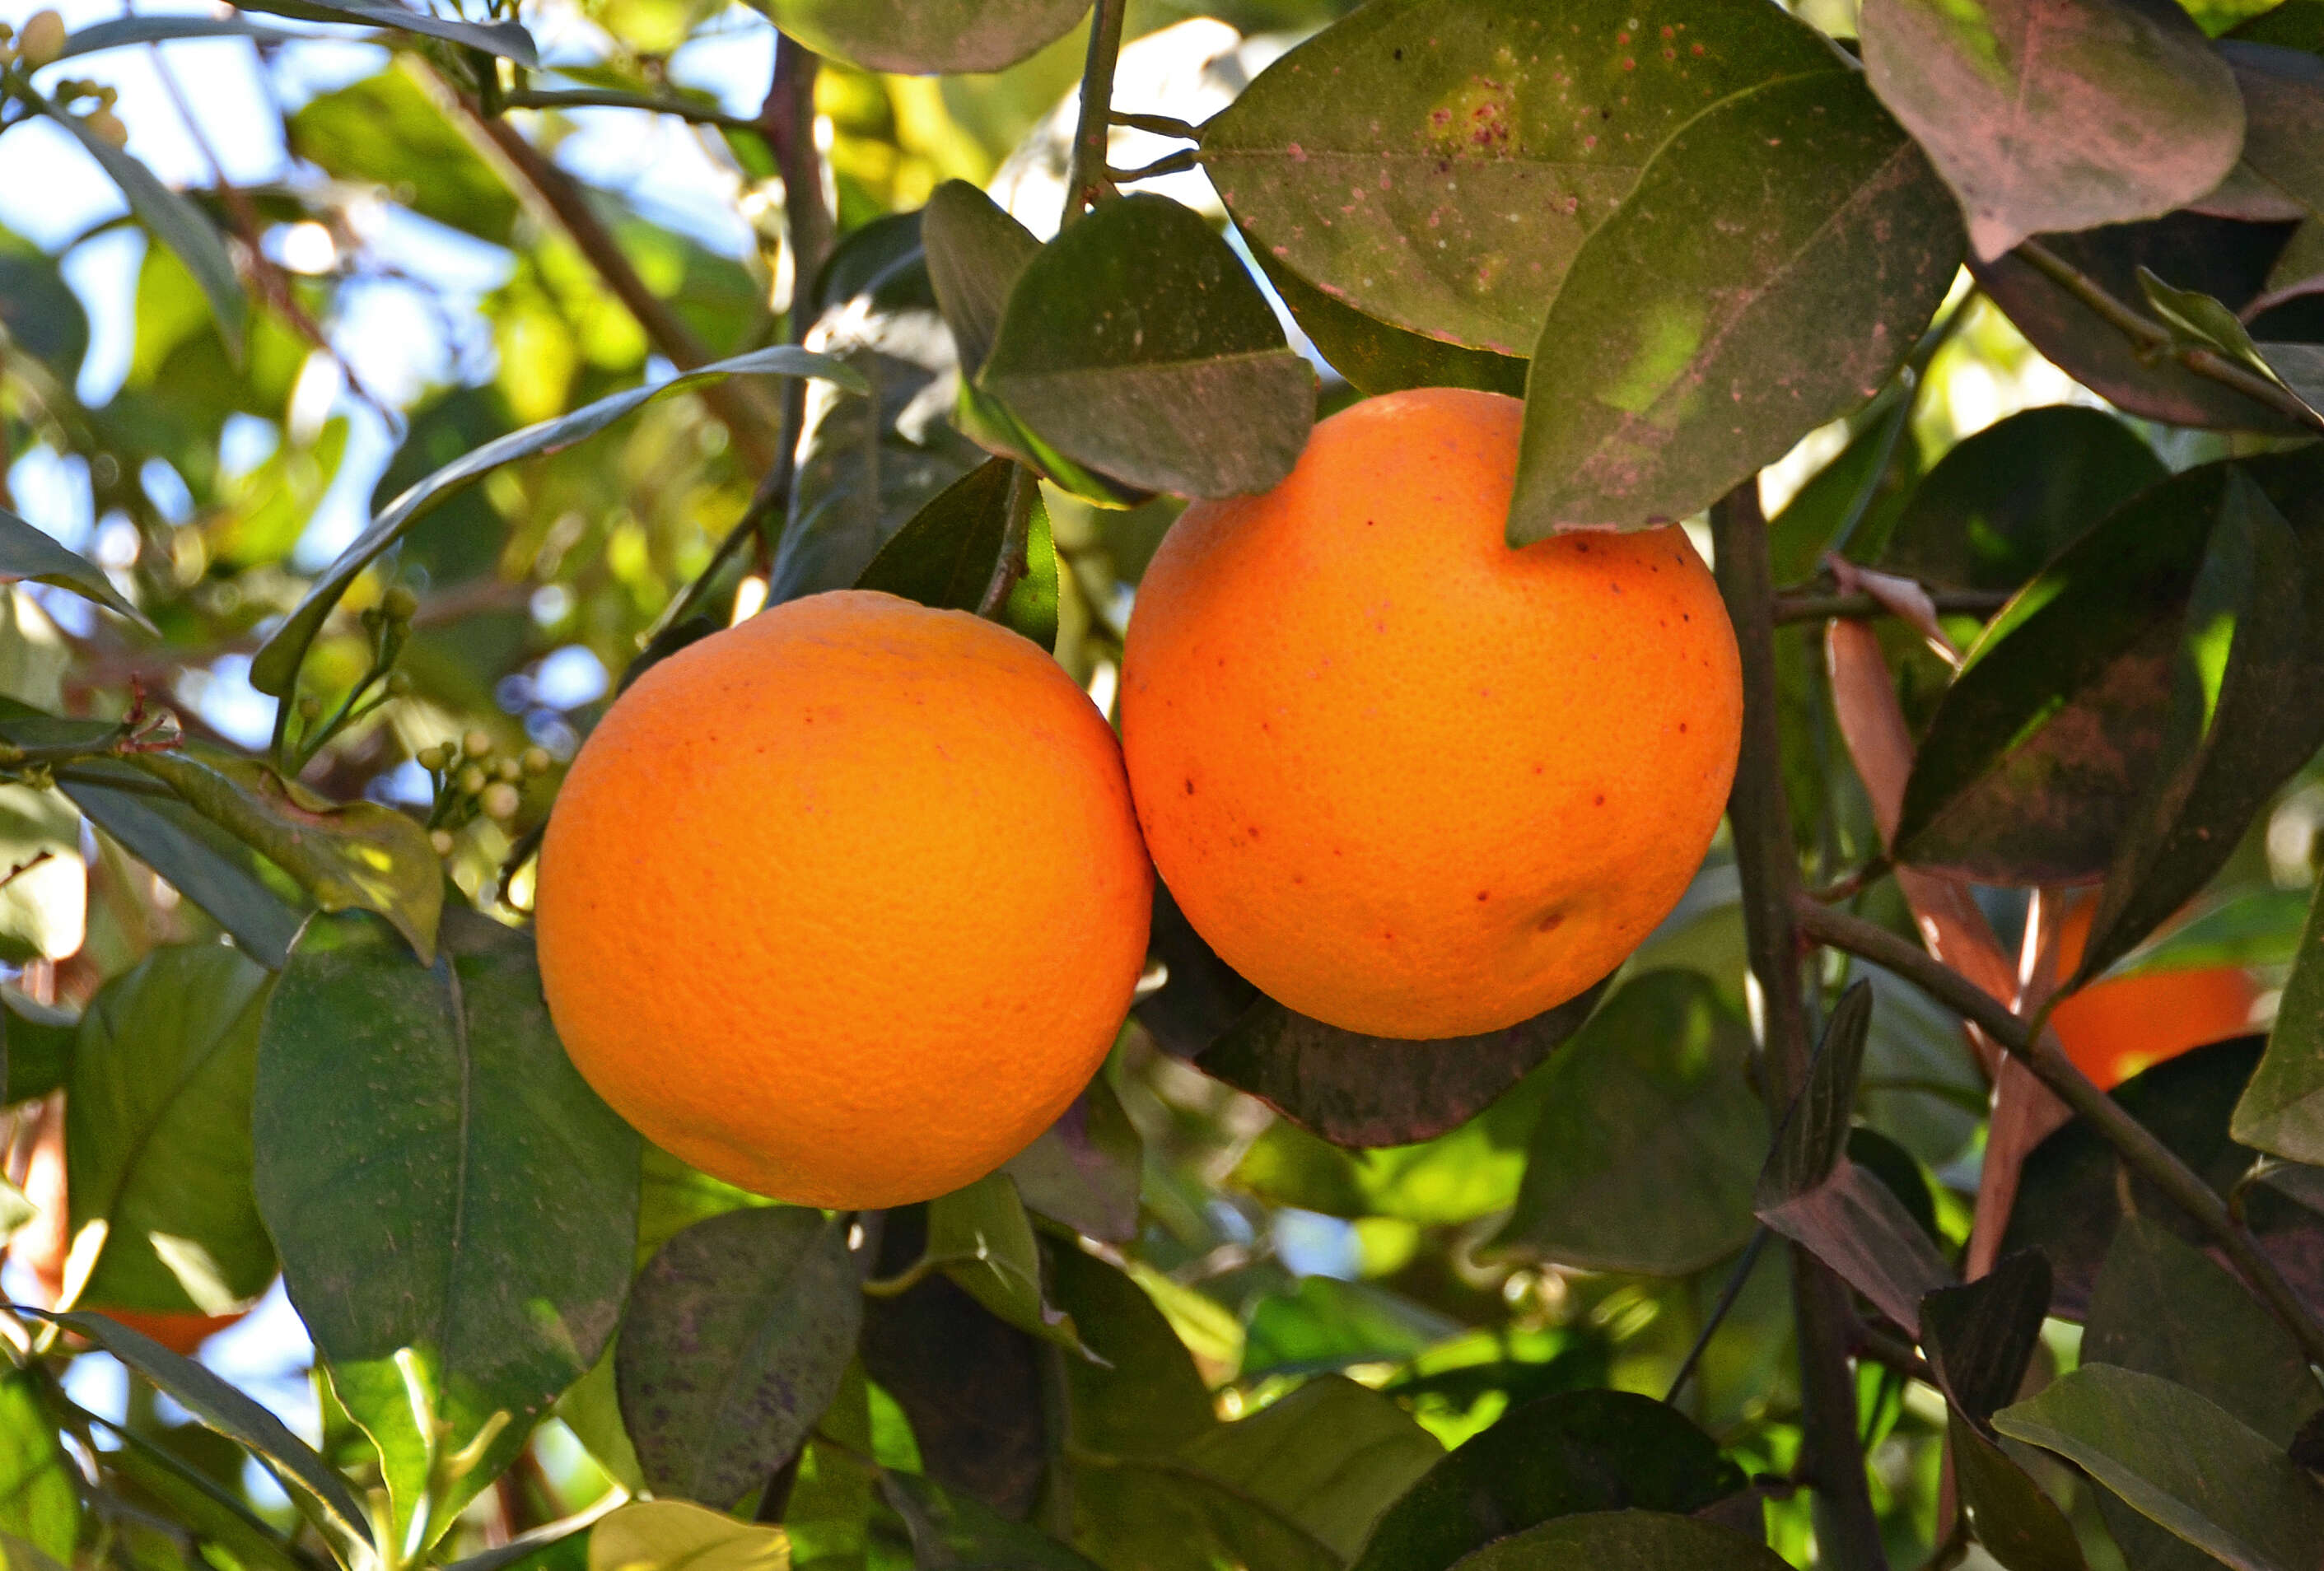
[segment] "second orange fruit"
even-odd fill
[[[1742,705],[1737,648],[1713,581],[1681,528],[1565,535],[1512,551],[1504,542],[1522,405],[1502,395],[1435,388],[1374,398],[1320,423],[1293,474],[1270,493],[1192,505],[1166,537],[1140,585],[1127,640],[1122,692],[1123,742],[1140,822],[1159,873],[1198,933],[1260,989],[1302,1013],[1355,1032],[1416,1040],[1481,1034],[1517,1024],[1581,993],[1636,947],[1683,895],[1719,822],[1737,757]]]
[[[2068,1057],[2102,1089],[2109,1089],[2149,1067],[2199,1047],[2250,1033],[2260,990],[2252,974],[2240,967],[2218,966],[2141,972],[2092,982],[2058,1003],[2050,1023]],[[2080,962],[2098,901],[2091,895],[2069,914],[2060,938],[2059,969],[2069,974]]]

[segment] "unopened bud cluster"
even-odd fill
[[[491,734],[480,728],[468,730],[459,740],[421,749],[415,760],[434,777],[437,788],[436,804],[429,820],[430,841],[439,855],[448,855],[455,844],[454,831],[479,817],[503,823],[513,818],[521,807],[520,782],[547,774],[554,762],[546,749],[532,746],[515,755],[500,753]]]
[[[0,23],[0,68],[28,75],[61,59],[68,41],[67,25],[55,9],[42,9],[25,20],[20,30]],[[126,144],[129,131],[114,110],[118,97],[116,88],[92,81],[64,79],[52,84],[47,94],[60,111],[77,119],[88,134],[117,149]]]

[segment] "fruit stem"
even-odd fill
[[[980,602],[978,614],[989,620],[1003,620],[1008,601],[1017,583],[1028,574],[1030,519],[1038,496],[1038,479],[1031,470],[1019,464],[1012,469],[1003,536],[994,567]]]
[[[1868,921],[1802,899],[1794,906],[1798,930],[1810,940],[1863,958],[1900,975],[1986,1032],[2004,1051],[2024,1061],[2039,1079],[2094,1128],[2134,1171],[2152,1182],[2206,1231],[2300,1343],[2310,1362],[2324,1365],[2324,1332],[2253,1236],[2235,1220],[2226,1201],[2153,1134],[2074,1065],[2052,1035],[2036,1035],[2034,1023],[2022,1018],[1965,977],[1928,955],[1921,948]]]
[[[1767,530],[1754,476],[1711,509],[1715,574],[1738,641],[1744,703],[1741,746],[1728,809],[1741,882],[1748,960],[1765,1001],[1761,1083],[1773,1126],[1779,1127],[1807,1078],[1811,1037],[1796,906],[1801,901],[1799,859],[1783,778],[1775,657],[1774,584]],[[1812,1254],[1794,1243],[1790,1254],[1802,1377],[1804,1467],[1815,1489],[1817,1536],[1837,1571],[1886,1571],[1887,1561],[1868,1488],[1858,1432],[1856,1383],[1848,1354],[1847,1329],[1851,1312],[1845,1288]]]

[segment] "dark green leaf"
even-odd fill
[[[1209,1393],[1187,1351],[1151,1299],[1126,1273],[1075,1247],[1049,1241],[1043,1247],[1054,1300],[1074,1318],[1095,1359],[1064,1358],[1072,1438],[1080,1447],[1111,1457],[1166,1455],[1210,1429],[1216,1421]]]
[[[1029,55],[1066,32],[1090,9],[1087,0],[754,0],[781,28],[812,49],[872,70],[926,75],[997,71]]]
[[[78,1034],[78,1016],[75,1013],[40,1003],[13,988],[0,987],[0,1027],[5,1027],[5,1037],[0,1037],[5,1054],[5,1102],[10,1105],[42,1097],[64,1085],[69,1078]]]
[[[1866,0],[1859,23],[1867,77],[1882,99],[1925,148],[1960,198],[1978,254],[1989,261],[2032,234],[2156,216],[2203,197],[2225,179],[2242,146],[2243,117],[2234,75],[2176,6],[2120,5],[2100,0],[1992,0],[1973,8],[1946,6],[1936,0]]]
[[[61,1566],[73,1563],[81,1513],[75,1470],[58,1437],[58,1428],[41,1400],[33,1375],[12,1369],[0,1378],[0,1532],[33,1548]]]
[[[1143,1162],[1143,1143],[1103,1072],[1100,1074],[1049,1129],[1004,1166],[1028,1209],[1091,1237],[1124,1243],[1137,1236]]]
[[[2174,424],[2294,434],[2304,427],[2234,389],[2186,369],[2175,357],[2153,355],[2031,263],[2010,255],[1970,265],[1978,282],[2035,347],[2080,382],[2128,413]],[[2118,300],[2135,303],[2141,297],[2136,271],[2143,266],[2180,288],[2201,291],[2239,312],[2260,293],[2285,242],[2284,225],[2247,224],[2183,211],[2160,220],[2042,237],[2044,245]]]
[[[1099,1571],[1095,1564],[1036,1528],[1003,1516],[971,1495],[946,1490],[925,1476],[888,1470],[880,1475],[879,1486],[885,1502],[904,1520],[913,1542],[915,1566],[927,1571],[973,1570],[1006,1567],[1006,1571]]]
[[[1563,5],[1554,18],[1525,0],[1396,0],[1365,6],[1277,60],[1203,131],[1203,161],[1255,251],[1360,315],[1431,338],[1518,357],[1531,353],[1550,302],[1585,238],[1623,204],[1648,161],[1696,117],[1784,75],[1831,69],[1833,60],[1813,32],[1766,9],[1692,0],[1658,5],[1645,28],[1637,7],[1614,0]]]
[[[1979,1542],[2007,1571],[2084,1571],[2086,1563],[2072,1527],[2060,1508],[2002,1448],[1957,1411],[1949,1417],[1947,1432],[1961,1506]]]
[[[2223,193],[2243,198],[2239,210],[2229,216],[2282,219],[2312,216],[2324,212],[2324,158],[2319,158],[2317,143],[2324,133],[2324,61],[2305,51],[2246,41],[2227,41],[2217,47],[2234,72],[2246,113],[2241,161],[2221,192],[2215,192],[2200,205],[2209,211],[2227,211],[2218,203]]]
[[[2324,1491],[2277,1446],[2198,1392],[2163,1378],[2101,1364],[2085,1364],[2032,1399],[1995,1414],[1995,1425],[2004,1435],[2065,1456],[2148,1517],[2239,1571],[2307,1571],[2324,1536]]]
[[[1105,204],[1046,247],[1019,274],[976,386],[1032,432],[1075,461],[1136,487],[1204,497],[1267,490],[1286,476],[1299,456],[1313,420],[1314,377],[1305,362],[1288,348],[1272,310],[1230,247],[1193,212],[1165,198],[1139,194]]]
[[[249,308],[223,235],[197,205],[161,182],[141,161],[97,135],[86,120],[42,102],[38,107],[81,144],[121,190],[134,216],[183,262],[198,284],[230,354],[238,363],[243,354]]]
[[[126,1482],[142,1502],[156,1504],[193,1531],[198,1539],[218,1546],[250,1571],[318,1571],[319,1559],[303,1553],[247,1505],[235,1491],[165,1445],[129,1431],[120,1432],[121,1446],[106,1459],[114,1480]],[[170,1438],[181,1442],[185,1435],[208,1432],[181,1430]],[[241,1459],[226,1442],[219,1441],[233,1456],[238,1471]]]
[[[1895,850],[1904,861],[1950,868],[1987,883],[2085,881],[2109,865],[2162,746],[2172,657],[2190,584],[2214,519],[2227,503],[2235,468],[2219,463],[2174,476],[2123,504],[2061,555],[1989,624],[1928,725],[1906,788]]]
[[[1051,1307],[1043,1291],[1039,1254],[1031,1223],[1011,1178],[997,1171],[969,1186],[927,1202],[927,1257],[991,1313],[1019,1329],[1074,1351],[1081,1347],[1071,1317]]]
[[[855,582],[854,588],[883,591],[934,607],[973,611],[980,607],[1004,540],[1011,490],[1020,471],[1010,460],[994,457],[936,494],[883,545]],[[1046,648],[1054,648],[1056,636],[1058,568],[1047,511],[1032,474],[1024,472],[1021,484],[1035,487],[1027,552],[1032,570],[1014,586],[1003,612],[1010,626]]]
[[[444,17],[385,0],[249,0],[239,8],[306,21],[389,27],[509,59],[523,66],[538,68],[540,63],[530,34],[516,21],[475,23]]]
[[[1621,1510],[1574,1515],[1548,1521],[1480,1550],[1457,1562],[1456,1571],[1564,1571],[1568,1567],[1588,1566],[1592,1571],[1667,1571],[1683,1566],[1688,1571],[1776,1571],[1786,1564],[1762,1542],[1729,1529],[1692,1518],[1635,1510]]]
[[[78,1248],[71,1263],[88,1271],[76,1301],[88,1307],[225,1314],[262,1294],[275,1273],[275,1259],[252,1191],[251,1110],[261,1019],[272,978],[268,970],[235,949],[215,943],[159,949],[100,990],[83,1015],[66,1101],[68,1183],[73,1238],[97,1226],[103,1241],[92,1262]]]
[[[0,324],[14,350],[38,358],[66,384],[77,380],[88,350],[90,332],[88,312],[60,271],[57,260],[23,238],[0,228]]]
[[[0,507],[0,583],[27,579],[60,587],[114,611],[149,631],[154,631],[152,622],[115,590],[101,570],[13,512]]]
[[[1248,1382],[1268,1374],[1305,1374],[1339,1370],[1360,1364],[1405,1364],[1432,1346],[1459,1336],[1462,1324],[1375,1283],[1308,1275],[1292,1291],[1262,1296],[1248,1309],[1240,1378]]]
[[[854,1352],[862,1308],[856,1270],[844,1245],[845,1224],[803,1207],[761,1207],[733,1211],[695,1225],[669,1242],[638,1280],[615,1353],[622,1415],[649,1484],[656,1491],[724,1508],[733,1504],[797,1451],[837,1391]]]
[[[571,413],[518,430],[484,445],[418,482],[387,505],[315,582],[300,602],[270,636],[253,659],[249,679],[259,691],[279,697],[291,694],[305,652],[335,606],[364,570],[437,506],[510,462],[561,450],[602,431],[638,408],[667,394],[740,373],[815,377],[859,394],[869,389],[860,372],[831,357],[784,345],[716,362],[597,400]]]
[[[2168,471],[2127,424],[2102,411],[2074,406],[2053,406],[2020,411],[1969,436],[1950,449],[1913,492],[1896,519],[1880,563],[1884,568],[1935,585],[1991,591],[2015,590],[2079,536],[2131,497],[2166,478]]]
[[[2164,763],[2118,844],[2077,974],[2095,977],[2195,896],[2225,864],[2255,815],[2324,741],[2324,713],[2301,695],[2318,677],[2301,547],[2282,514],[2246,473],[2231,473],[2189,602],[2163,737]]]
[[[69,35],[58,60],[69,59],[112,49],[195,38],[239,37],[271,42],[292,41],[301,35],[246,22],[238,17],[190,14],[163,15],[147,14],[126,16],[78,28]]]
[[[1360,391],[1370,397],[1416,387],[1465,387],[1522,397],[1528,365],[1523,359],[1443,342],[1370,317],[1304,279],[1246,233],[1246,243],[1294,320],[1326,361]]]
[[[1805,1247],[1899,1326],[1917,1333],[1919,1306],[1927,1294],[1952,1282],[1953,1273],[1930,1236],[1884,1181],[1844,1156],[1815,1189],[1757,1208],[1758,1219]]]
[[[2291,1333],[2230,1272],[2153,1219],[2133,1216],[2118,1226],[2090,1296],[2081,1361],[2112,1364],[2165,1378],[2199,1392],[2278,1445],[2287,1445],[2324,1401]]]
[[[1552,1064],[1515,1211],[1489,1247],[1582,1268],[1679,1275],[1701,1269],[1740,1249],[1753,1230],[1752,1195],[1768,1139],[1766,1110],[1745,1078],[1750,1033],[1700,971],[1667,969],[1646,972],[1621,987]]]
[[[1480,1036],[1429,1042],[1360,1035],[1297,1014],[1261,997],[1194,1060],[1204,1071],[1268,1104],[1291,1120],[1337,1145],[1357,1148],[1397,1145],[1433,1138],[1475,1116],[1581,1029],[1605,993],[1603,981],[1576,997],[1518,1025]]]
[[[204,757],[188,750],[135,754],[130,762],[165,785],[189,806],[287,872],[325,912],[367,911],[385,916],[425,961],[434,957],[444,885],[440,864],[420,823],[399,811],[371,801],[336,804],[257,761],[220,754]]]
[[[267,880],[271,866],[246,844],[124,763],[75,766],[60,782],[63,793],[96,824],[211,917],[251,955],[271,969],[281,969],[295,942],[304,911],[294,910]]]
[[[1779,80],[1706,111],[1658,151],[1617,212],[1590,235],[1558,289],[1533,354],[1509,538],[1519,546],[1570,528],[1630,528],[1688,517],[1787,451],[1802,435],[1871,397],[1902,363],[1950,285],[1961,254],[1959,220],[1919,150],[1886,116],[1856,72],[1836,69]]]
[[[2229,967],[2259,968],[2291,967],[2301,948],[2301,933],[2310,903],[2308,890],[2266,888],[2247,891],[2224,901],[2169,929],[2124,960],[2108,974],[2118,976],[2159,971]]]
[[[1704,1434],[1674,1410],[1640,1395],[1615,1391],[1583,1391],[1551,1396],[1517,1408],[1439,1463],[1385,1512],[1356,1564],[1356,1571],[1443,1571],[1472,1550],[1547,1520],[1614,1510],[1687,1512],[1700,1510],[1742,1489],[1745,1476]],[[1681,1558],[1646,1563],[1655,1571],[1699,1564]],[[1554,1563],[1597,1568],[1600,1562],[1586,1557]]]
[[[606,1515],[590,1530],[587,1571],[789,1571],[788,1541],[779,1527],[737,1520],[723,1513],[678,1501],[632,1502]]]
[[[1846,991],[1827,1021],[1809,1067],[1808,1079],[1780,1126],[1758,1181],[1756,1206],[1776,1205],[1813,1190],[1829,1177],[1845,1154],[1850,1133],[1850,1122],[1872,1017],[1874,996],[1870,982],[1859,979]]]
[[[1981,1431],[1989,1429],[1992,1413],[2015,1397],[2040,1339],[2043,1324],[2050,1307],[2052,1275],[2047,1260],[2030,1249],[2004,1256],[1987,1274],[1966,1284],[1939,1289],[1924,1296],[1919,1308],[1920,1338],[1938,1383],[1954,1409]]]
[[[176,1401],[205,1426],[248,1448],[272,1473],[337,1555],[351,1556],[372,1553],[364,1514],[339,1475],[272,1413],[206,1368],[102,1314],[68,1313],[45,1317],[102,1348]]]
[[[1338,1375],[1324,1375],[1241,1420],[1213,1428],[1181,1449],[1182,1460],[1286,1516],[1346,1561],[1358,1554],[1382,1512],[1443,1457],[1443,1447],[1388,1398]]]
[[[2312,903],[2265,1051],[2233,1113],[2232,1132],[2237,1141],[2289,1161],[2324,1166],[2324,896]]]
[[[1903,440],[1914,402],[1902,376],[1849,418],[1854,430],[1847,446],[1805,482],[1768,526],[1775,582],[1790,584],[1821,570],[1827,552],[1845,550],[1851,559],[1867,560],[1887,537],[1891,521],[1921,473],[1917,444]]]
[[[639,1183],[638,1139],[573,1070],[551,1029],[530,942],[478,917],[447,924],[443,953],[423,967],[375,919],[354,914],[311,918],[278,985],[263,1025],[254,1120],[259,1205],[282,1258],[286,1287],[329,1368],[337,1395],[381,1449],[399,1533],[431,1544],[517,1449],[549,1401],[588,1370],[612,1335],[630,1272]]]
[[[973,380],[987,360],[1015,280],[1042,246],[1033,234],[974,186],[955,179],[937,187],[923,211],[921,230],[930,282],[958,350],[962,376]]]

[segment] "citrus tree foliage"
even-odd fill
[[[121,215],[52,249],[0,232],[0,452],[85,473],[97,534],[0,490],[0,934],[13,1309],[0,1318],[0,1550],[12,1565],[273,1571],[1040,1568],[1044,1571],[1413,1571],[1954,1565],[2314,1571],[2324,1513],[2324,916],[2310,911],[2324,772],[2324,3],[2296,0],[1220,0],[1215,17],[1114,0],[622,0],[408,7],[397,0],[253,0],[235,10],[16,17],[0,51],[0,146],[48,134]],[[612,694],[653,661],[769,602],[858,584],[1005,620],[1109,705],[1139,574],[1184,501],[1266,490],[1288,473],[1314,419],[1361,396],[1438,384],[1526,398],[1511,541],[1684,521],[1713,558],[1743,653],[1748,733],[1728,822],[1680,908],[1597,989],[1503,1034],[1428,1044],[1351,1035],[1259,995],[1158,894],[1148,978],[1106,1066],[1061,1121],[994,1175],[921,1206],[831,1215],[733,1190],[641,1140],[574,1072],[548,1018],[527,926],[534,855],[563,767]],[[271,73],[330,39],[344,68],[268,106],[291,179],[171,184],[90,70],[136,51],[233,46]],[[401,224],[493,259],[481,292],[420,275],[458,343],[436,386],[378,390],[339,354]],[[604,127],[685,139],[733,194],[724,242],[575,173],[558,142]],[[313,1348],[313,1402],[236,1385],[189,1355],[280,1284]],[[83,397],[100,328],[69,279],[76,250],[125,230],[141,242],[120,385]],[[762,104],[689,87],[676,56],[747,35],[773,60]],[[321,546],[311,525],[341,476],[372,482],[360,525]],[[109,1408],[87,1372],[111,1359],[132,1384]],[[392,446],[358,473],[355,414]]]

